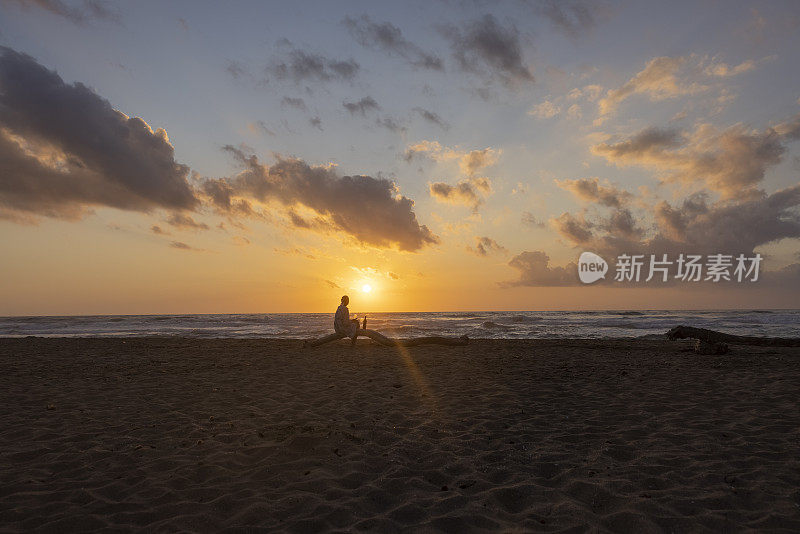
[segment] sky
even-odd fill
[[[100,0],[0,0],[0,315],[325,312],[335,310],[341,294],[349,294],[353,311],[797,308],[800,291],[800,69],[800,5],[796,2],[672,2],[551,0],[378,2],[104,2]],[[578,279],[580,253],[593,251],[609,264],[606,277],[588,285]],[[699,255],[706,269],[698,282],[678,277],[680,256]],[[642,279],[615,279],[621,256],[643,256]],[[712,255],[729,256],[731,280],[705,280]],[[758,276],[736,280],[737,257],[752,263],[760,256]],[[645,281],[651,261],[671,260],[669,275]]]

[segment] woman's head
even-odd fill
[[[349,297],[346,295],[345,295],[341,297],[341,300],[342,304],[347,305],[349,304]]]

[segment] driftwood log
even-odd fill
[[[389,338],[374,330],[368,329],[358,329],[357,336],[368,337],[381,345],[390,346],[402,346],[407,347],[428,344],[434,344],[456,346],[461,346],[469,344],[469,339],[466,335],[458,338],[452,338],[436,336],[423,337],[404,339],[397,339]],[[343,334],[333,333],[323,337],[304,342],[304,347],[313,347],[348,337]]]
[[[684,326],[676,326],[667,332],[668,339],[684,339],[689,338],[696,339],[708,344],[713,345],[720,343],[726,343],[746,345],[771,346],[777,346],[800,347],[800,338],[777,338],[734,335],[707,329]]]

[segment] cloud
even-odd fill
[[[581,87],[576,87],[565,93],[559,94],[555,96],[549,95],[541,102],[535,105],[528,111],[528,115],[541,119],[550,119],[562,113],[566,114],[567,118],[574,120],[582,118],[583,114],[582,104],[594,102],[598,100],[602,94],[603,88],[598,85],[588,85]]]
[[[159,226],[158,225],[155,225],[151,226],[151,232],[157,235],[170,235],[170,233],[164,230]]]
[[[435,124],[445,130],[447,130],[450,128],[449,124],[445,121],[436,113],[432,111],[420,107],[416,107],[412,110],[415,112],[421,117],[425,120],[431,123]]]
[[[395,248],[406,251],[416,251],[427,245],[438,243],[438,238],[425,226],[419,224],[413,209],[413,200],[399,194],[396,184],[387,179],[368,176],[339,176],[333,167],[311,166],[300,159],[279,157],[272,166],[263,165],[255,155],[248,155],[230,145],[224,149],[229,152],[244,169],[236,176],[209,181],[205,191],[212,191],[216,209],[235,211],[237,199],[246,202],[251,199],[264,203],[273,202],[283,205],[294,215],[293,223],[314,231],[335,232],[351,237],[361,243],[383,248]],[[317,214],[316,218],[309,220],[301,217],[293,210],[297,206],[303,206]]]
[[[729,66],[728,64],[721,62],[711,64],[706,67],[705,72],[707,75],[725,78],[734,76],[753,70],[756,66],[756,62],[753,60],[747,60],[735,66]]]
[[[232,239],[235,245],[240,246],[247,246],[251,244],[251,241],[247,238],[243,236],[233,236]]]
[[[177,241],[173,241],[169,243],[169,247],[180,250],[191,251],[202,252],[203,249],[196,248],[189,245],[183,242]]]
[[[355,102],[343,102],[342,105],[350,114],[358,114],[365,116],[368,111],[380,110],[380,107],[376,101],[370,96],[366,96]]]
[[[441,71],[444,67],[441,59],[433,53],[426,52],[418,46],[404,38],[400,29],[389,22],[378,23],[374,22],[365,14],[358,18],[345,17],[343,23],[353,38],[363,47],[380,50],[390,55],[395,55],[401,57],[414,67]]]
[[[491,181],[487,178],[468,178],[459,181],[456,185],[451,185],[444,182],[437,182],[429,184],[429,193],[437,202],[469,206],[476,210],[483,202],[484,198],[491,193]]]
[[[542,119],[548,119],[553,117],[560,113],[561,108],[549,100],[545,100],[545,101],[532,107],[528,112],[529,115]]]
[[[15,3],[19,5],[24,9],[37,8],[61,17],[74,23],[82,26],[91,20],[104,20],[120,24],[120,18],[118,13],[107,5],[109,3],[99,0],[83,0],[79,6],[71,6],[60,0],[9,0],[9,3]]]
[[[537,228],[545,228],[545,223],[536,217],[530,212],[523,212],[521,219],[521,223]]]
[[[768,194],[758,187],[768,169],[780,163],[787,142],[800,138],[800,114],[759,132],[736,125],[721,131],[708,125],[700,125],[692,132],[666,131],[649,128],[623,142],[597,145],[596,152],[619,164],[639,164],[654,169],[664,184],[680,190],[690,183],[696,189],[679,201],[648,200],[646,196],[634,200],[631,194],[600,185],[598,181],[567,181],[558,183],[584,200],[609,209],[590,219],[583,213],[576,215],[567,212],[550,221],[556,231],[572,245],[599,253],[602,257],[615,257],[621,254],[667,254],[674,260],[680,254],[720,254],[753,256],[759,247],[785,239],[800,239],[800,183]],[[795,284],[800,281],[792,268],[780,274],[764,268],[764,279]],[[640,206],[644,212],[637,217],[631,209],[632,204]]]
[[[288,80],[296,83],[311,82],[344,81],[349,81],[353,79],[360,69],[360,65],[353,59],[343,60],[332,59],[321,55],[294,48],[285,52],[282,58],[278,58],[265,68],[268,75],[278,80]]]
[[[597,203],[609,207],[619,207],[626,203],[632,196],[629,192],[621,190],[613,186],[607,185],[601,185],[599,178],[590,178],[570,180],[555,180],[556,184],[563,189],[572,193],[581,200],[588,202]]]
[[[419,142],[408,146],[403,154],[403,158],[408,162],[409,162],[418,157],[429,157],[435,160],[437,156],[442,153],[444,149],[440,143],[436,141],[431,141],[423,140]]]
[[[656,207],[656,220],[658,224],[658,234],[655,241],[670,241],[681,244],[690,249],[706,252],[751,253],[757,246],[785,238],[800,238],[800,214],[796,211],[800,204],[800,184],[761,197],[737,203],[720,202],[709,205],[704,195],[693,195],[676,208],[663,200]]]
[[[240,62],[233,60],[228,60],[225,66],[225,70],[234,80],[238,80],[244,78],[249,77],[250,73],[248,68]]]
[[[441,27],[441,34],[448,40],[454,57],[461,70],[483,76],[489,81],[495,75],[505,84],[510,86],[521,82],[529,83],[534,81],[534,77],[523,60],[518,31],[512,23],[505,27],[500,25],[494,16],[488,14],[480,18],[463,24],[461,28],[451,25]]]
[[[251,217],[256,215],[250,203],[247,199],[237,198],[237,192],[226,179],[208,179],[202,182],[201,188],[206,198],[206,201],[219,212],[225,214]]]
[[[630,139],[614,143],[601,143],[592,147],[592,152],[619,166],[635,165],[651,169],[665,182],[679,183],[691,188],[706,187],[718,193],[725,199],[752,197],[760,194],[757,186],[763,181],[766,170],[780,162],[786,149],[785,143],[800,138],[800,113],[788,121],[761,131],[751,130],[742,125],[735,125],[721,131],[708,124],[700,124],[691,132],[648,128],[634,135]]]
[[[187,180],[189,168],[174,161],[174,151],[163,128],[154,131],[143,119],[128,117],[81,83],[67,84],[53,71],[47,69],[28,56],[0,46],[0,198],[0,206],[19,212],[73,219],[80,218],[89,206],[102,206],[146,212],[158,208],[186,210],[195,208],[199,202]]]
[[[485,257],[492,253],[506,253],[507,249],[499,244],[495,240],[485,236],[481,237],[476,236],[475,239],[476,244],[475,248],[467,247],[468,251],[481,257]]]
[[[501,150],[489,147],[467,151],[463,151],[457,148],[444,147],[436,141],[423,140],[408,146],[403,156],[405,160],[409,162],[418,157],[428,158],[437,162],[455,161],[461,173],[470,177],[474,176],[483,169],[496,163],[501,154]]]
[[[254,122],[248,123],[248,129],[253,133],[258,133],[265,134],[271,136],[275,136],[276,134],[273,130],[269,128],[263,120],[259,120]]]
[[[615,209],[608,218],[603,222],[602,227],[609,235],[629,240],[638,239],[644,232],[638,225],[631,211],[627,208]]]
[[[588,32],[596,25],[598,16],[605,6],[595,0],[533,0],[532,5],[537,13],[547,18],[555,28],[572,37],[578,37]]]
[[[637,161],[646,160],[651,157],[659,155],[665,150],[680,146],[683,142],[680,137],[680,131],[672,129],[664,129],[653,127],[649,127],[633,135],[630,139],[613,144],[601,143],[592,147],[592,153],[603,156],[611,162],[623,165],[630,164]]]
[[[321,118],[317,116],[314,117],[310,117],[309,119],[309,123],[311,126],[323,131]]]
[[[706,86],[695,83],[685,83],[677,76],[681,68],[687,61],[687,57],[656,57],[647,62],[645,68],[617,89],[609,90],[604,98],[599,101],[599,109],[601,117],[606,116],[614,112],[621,102],[634,94],[646,94],[652,101],[656,101],[699,92],[705,90]]]
[[[723,80],[754,70],[759,63],[774,60],[776,56],[770,56],[757,60],[746,60],[732,66],[720,61],[715,57],[703,56],[692,54],[687,56],[671,57],[656,57],[647,62],[644,68],[620,87],[608,91],[598,104],[599,116],[594,125],[600,125],[609,116],[613,114],[621,103],[633,95],[640,94],[647,96],[650,101],[657,101],[702,93],[712,89],[717,91],[716,102],[718,106],[728,103],[735,98]]]
[[[582,218],[578,218],[566,212],[550,220],[551,224],[559,233],[570,241],[576,244],[585,244],[591,241],[594,236],[591,229],[593,225]]]
[[[286,106],[293,107],[297,109],[305,111],[307,108],[305,102],[303,98],[285,96],[281,101],[281,105]]]
[[[197,223],[191,216],[177,212],[179,213],[174,213],[165,221],[175,228],[194,230],[208,230],[209,226],[204,223]]]
[[[396,120],[391,117],[386,116],[376,119],[376,124],[393,132],[405,132],[407,128],[402,125]]]
[[[684,254],[752,254],[757,247],[786,238],[800,238],[800,184],[771,193],[736,202],[728,201],[709,202],[708,195],[702,192],[691,195],[676,206],[662,200],[652,207],[653,221],[643,226],[637,221],[630,210],[624,208],[612,210],[609,214],[590,221],[566,212],[552,222],[559,234],[575,245],[612,256],[622,253],[635,254],[666,253],[671,255]]]
[[[578,281],[576,263],[570,262],[564,267],[553,267],[549,266],[550,258],[544,251],[525,251],[510,259],[508,265],[519,272],[518,280],[500,282],[500,287],[535,286],[533,287],[553,286],[560,287],[577,285]]]
[[[496,163],[499,155],[499,151],[488,147],[484,149],[472,150],[463,155],[458,158],[459,167],[463,173],[469,176],[473,176],[478,172],[487,167]]]

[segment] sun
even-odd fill
[[[372,288],[370,284],[365,284],[361,287],[361,291],[364,293],[370,293],[372,290]]]

